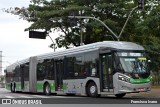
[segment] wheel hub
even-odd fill
[[[96,87],[95,86],[91,86],[90,89],[91,94],[95,93],[96,89]]]
[[[50,90],[48,85],[47,87],[46,85],[46,93],[48,94]]]

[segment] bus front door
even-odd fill
[[[55,87],[56,85],[55,90],[58,91],[62,91],[63,87],[63,78],[62,80],[63,74],[63,61],[61,60],[57,60],[59,61],[55,61],[55,67],[56,71],[55,69],[56,72],[55,77],[56,75],[55,80]]]
[[[101,68],[102,74],[101,72],[102,76],[101,75],[102,80],[101,78],[102,82],[100,83],[102,83],[102,87],[103,91],[112,92],[113,90],[113,77],[112,73],[113,75],[112,68],[112,55],[110,54],[105,54],[101,55],[100,59],[101,57]]]

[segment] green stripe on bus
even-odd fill
[[[21,83],[16,83],[16,89],[21,89]]]
[[[63,90],[67,90],[67,84],[65,82],[63,85]]]
[[[38,83],[36,84],[37,90],[43,90],[44,83]],[[50,83],[51,90],[55,90],[55,84],[54,83]]]
[[[140,78],[141,79],[135,79],[131,78],[130,81],[132,84],[136,84],[147,83],[151,81],[152,79],[151,75],[150,77],[144,79]]]
[[[51,90],[55,90],[55,84],[53,82],[51,85],[50,83]]]
[[[6,89],[9,90],[10,90],[10,83],[6,84]]]
[[[38,83],[36,84],[37,90],[43,90],[43,83]]]

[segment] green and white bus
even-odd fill
[[[23,92],[27,92],[36,93],[41,92],[47,95],[54,94],[64,94],[68,95],[70,94],[87,95],[91,97],[96,97],[102,95],[114,95],[117,97],[121,97],[125,96],[125,94],[129,93],[148,92],[151,88],[151,82],[152,78],[149,71],[148,66],[148,61],[146,57],[144,48],[137,44],[130,42],[106,41],[102,41],[104,42],[99,42],[91,44],[64,50],[65,51],[54,52],[46,54],[30,57],[29,58],[15,63],[7,67],[5,71],[6,73],[6,88],[14,92],[20,91]]]

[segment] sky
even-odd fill
[[[32,24],[22,19],[19,19],[19,16],[12,15],[8,13],[6,13],[1,10],[2,8],[19,7],[28,7],[30,0],[0,0],[0,51],[2,51],[2,66],[3,70],[9,65],[17,61],[33,56],[50,52],[53,52],[53,49],[48,47],[50,46],[48,45],[52,44],[52,42],[48,36],[45,40],[41,39],[33,39],[29,38],[29,32],[25,32],[24,29],[30,26]],[[58,33],[52,33],[51,36],[53,40],[58,36]]]

